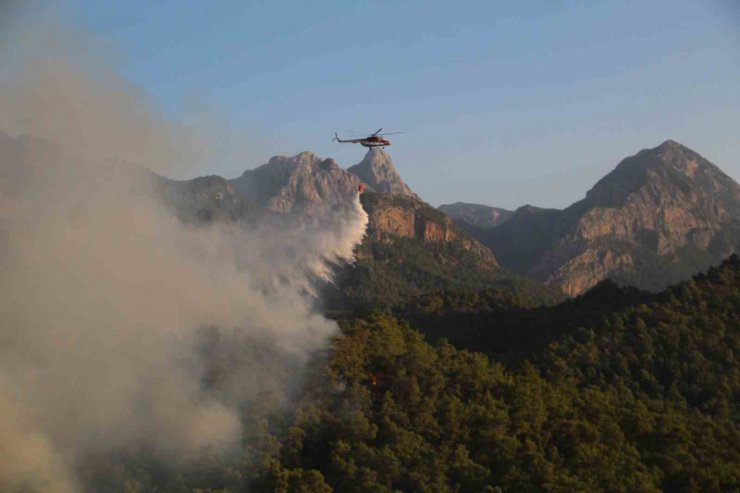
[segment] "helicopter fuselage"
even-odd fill
[[[375,147],[383,147],[391,145],[391,142],[387,139],[377,136],[372,136],[365,139],[360,140],[359,142],[362,146],[370,148]]]

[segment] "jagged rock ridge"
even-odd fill
[[[244,197],[274,211],[316,214],[345,202],[353,197],[359,184],[363,183],[368,190],[417,197],[403,181],[393,165],[390,156],[380,149],[370,149],[360,163],[346,170],[341,168],[333,159],[323,159],[307,151],[292,157],[274,156],[265,164],[255,169],[246,171],[238,178],[230,181],[234,189]]]
[[[269,162],[253,170],[247,170],[238,178],[231,180],[234,189],[243,196],[271,210],[279,212],[301,212],[310,214],[317,213],[346,202],[355,194],[360,181],[358,178],[342,168],[332,159],[322,159],[310,152],[305,151],[293,157],[276,156],[271,158]]]
[[[659,289],[723,259],[740,248],[740,186],[713,164],[684,146],[670,140],[653,149],[646,149],[624,160],[589,191],[584,199],[563,210],[520,208],[506,223],[479,236],[493,251],[503,266],[546,282],[559,285],[570,294],[579,294],[606,277],[648,289]]]
[[[236,192],[268,209],[279,212],[318,213],[352,199],[357,192],[358,184],[363,183],[368,189],[367,200],[363,200],[363,204],[369,215],[369,232],[374,238],[387,240],[392,237],[413,239],[425,242],[441,243],[457,241],[484,264],[496,265],[495,259],[489,250],[467,234],[455,227],[449,217],[420,200],[403,181],[394,167],[390,155],[379,149],[369,149],[361,163],[344,170],[332,159],[321,159],[307,151],[290,158],[279,156],[271,158],[267,164],[246,172],[240,177],[230,182]]]
[[[274,211],[283,212],[317,213],[350,200],[357,192],[358,184],[363,183],[369,191],[382,192],[373,199],[363,202],[369,214],[369,230],[377,239],[393,236],[416,239],[426,242],[449,242],[459,239],[466,249],[479,256],[482,262],[496,265],[495,258],[488,249],[466,234],[454,227],[450,218],[421,201],[403,181],[393,165],[390,156],[380,149],[370,149],[360,163],[344,171],[333,159],[322,159],[309,152],[304,152],[292,157],[275,156],[267,163],[253,170],[246,171],[240,178],[229,181],[234,190],[243,197]]]

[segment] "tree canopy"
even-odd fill
[[[740,363],[740,259],[732,257],[718,267],[654,296],[628,289],[619,300],[620,290],[607,284],[550,312],[534,311],[542,319],[533,327],[551,331],[548,345],[532,347],[527,357],[518,357],[515,364],[505,364],[485,353],[456,348],[437,331],[432,345],[399,314],[377,313],[341,321],[342,330],[326,360],[318,360],[294,407],[287,413],[259,414],[259,410],[245,410],[245,452],[233,459],[206,457],[188,471],[168,471],[140,456],[123,456],[96,471],[97,491],[167,491],[234,492],[238,491],[313,492],[594,492],[715,492],[736,490],[740,485]],[[450,335],[456,332],[453,315],[478,313],[486,323],[473,329],[496,331],[496,321],[506,303],[492,292],[441,296],[441,302],[420,301],[417,307],[428,310],[414,325],[443,317]],[[519,307],[519,318],[529,309]]]

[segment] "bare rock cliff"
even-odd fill
[[[363,205],[369,216],[368,234],[377,240],[388,241],[395,237],[410,238],[425,242],[440,243],[459,241],[464,248],[479,257],[482,262],[489,265],[498,265],[491,251],[463,231],[459,230],[448,216],[416,198],[404,196],[395,196],[386,194],[366,193],[361,198]]]

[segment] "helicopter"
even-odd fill
[[[365,147],[371,148],[374,147],[383,147],[391,145],[391,141],[384,137],[386,135],[390,135],[404,133],[402,132],[394,132],[382,134],[381,135],[382,127],[375,132],[364,138],[352,139],[348,139],[344,140],[339,138],[335,131],[335,138],[331,140],[341,143],[358,143]]]

